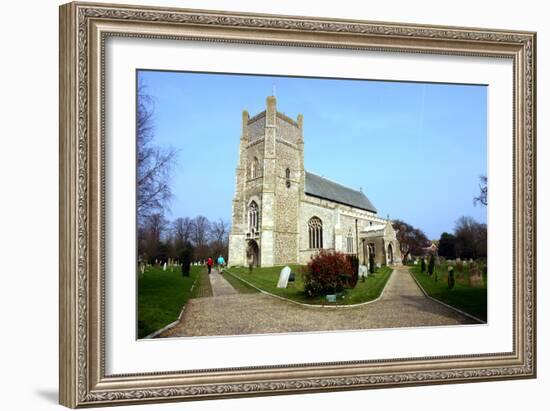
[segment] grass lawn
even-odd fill
[[[209,297],[213,296],[213,294],[209,276],[208,272],[206,267],[200,267],[196,266],[191,268],[199,268],[200,270],[197,280],[191,294],[190,298],[196,298]]]
[[[167,271],[163,271],[162,267],[148,267],[143,274],[139,273],[138,280],[138,338],[143,338],[148,335],[177,320],[182,308],[185,303],[191,296],[191,289],[193,285],[198,279],[199,275],[204,268],[199,266],[192,266],[190,276],[188,277],[183,277],[179,268],[174,267],[172,273],[169,267]]]
[[[302,303],[332,305],[347,305],[360,303],[370,301],[376,299],[380,294],[390,276],[392,269],[388,267],[382,267],[373,275],[369,275],[365,282],[359,281],[354,289],[347,289],[343,299],[339,299],[334,303],[327,303],[325,296],[315,297],[309,297],[305,294],[303,279],[301,272],[302,265],[290,265],[291,270],[297,275],[294,284],[291,283],[286,289],[281,289],[276,287],[282,267],[254,268],[250,274],[248,268],[230,268],[226,274],[227,278],[233,275],[250,283],[264,291]],[[236,286],[232,285],[239,290]]]
[[[222,275],[238,293],[242,294],[253,293],[258,293],[259,291],[255,288],[242,281],[238,279],[234,276],[224,271]]]
[[[426,273],[421,273],[420,265],[408,267],[411,272],[422,286],[427,293],[432,297],[472,315],[486,322],[487,320],[487,278],[484,274],[484,287],[469,287],[468,282],[469,273],[465,263],[463,274],[459,274],[455,267],[455,285],[453,289],[448,289],[447,280],[448,275],[446,263],[435,267],[438,275],[437,282],[430,276]]]

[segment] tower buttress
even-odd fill
[[[266,104],[264,147],[263,174],[262,193],[261,226],[261,262],[262,266],[274,266],[274,253],[275,239],[274,231],[276,222],[275,203],[275,190],[277,174],[276,163],[276,145],[277,123],[277,115],[276,98],[273,96],[268,96]]]
[[[242,129],[239,147],[239,161],[236,169],[235,192],[232,204],[232,218],[231,229],[229,237],[229,247],[228,264],[232,266],[235,265],[244,265],[246,258],[245,240],[246,222],[245,186],[246,180],[247,161],[246,150],[248,139],[248,126],[249,114],[245,109],[242,113]]]

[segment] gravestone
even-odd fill
[[[165,262],[163,266],[163,271],[166,271],[167,269],[167,263]]]
[[[484,285],[483,277],[480,275],[470,275],[469,278],[469,285],[472,287],[483,287]]]
[[[477,264],[473,262],[470,266],[468,281],[469,286],[472,287],[483,287],[483,278],[482,273]]]
[[[277,288],[287,288],[288,282],[291,272],[291,271],[290,267],[286,266],[281,270],[277,286]]]
[[[359,265],[358,272],[358,279],[360,279],[364,277],[366,278],[368,275],[368,267],[364,265]]]

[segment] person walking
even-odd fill
[[[210,256],[207,261],[208,273],[209,275],[211,272],[211,271],[213,264],[213,260]]]
[[[222,269],[225,264],[225,261],[222,255],[220,255],[217,260],[218,268],[218,273],[220,274],[222,273]]]

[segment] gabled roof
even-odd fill
[[[357,208],[376,213],[377,211],[373,204],[370,201],[361,191],[355,190],[332,181],[307,171],[305,173],[305,190],[306,194]]]

